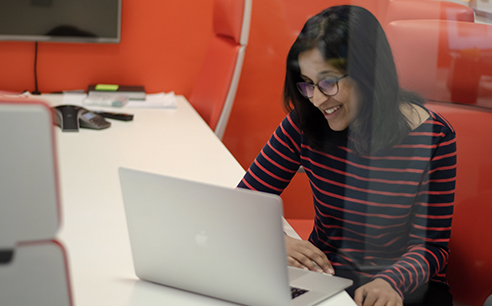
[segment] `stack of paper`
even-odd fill
[[[174,92],[165,93],[161,92],[162,93],[151,94],[147,94],[145,101],[134,101],[130,100],[124,108],[176,108],[176,101]]]
[[[140,101],[136,101],[130,100],[123,108],[165,108],[172,109],[177,107],[175,96],[174,92],[165,93],[161,92],[161,93],[150,94],[146,94],[145,100]],[[63,104],[68,104],[84,106],[89,106],[84,104],[85,99],[87,98],[87,94],[69,93],[65,93],[63,96]]]

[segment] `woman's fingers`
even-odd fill
[[[300,268],[305,268],[311,270],[311,271],[322,272],[330,274],[334,274],[334,270],[330,262],[324,253],[308,241],[304,241],[293,238],[286,235],[286,244],[288,265]]]

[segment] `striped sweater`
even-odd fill
[[[454,200],[456,165],[456,151],[455,132],[449,123],[437,113],[430,111],[428,119],[405,137],[401,143],[390,148],[381,150],[369,156],[359,156],[345,146],[339,146],[328,152],[316,151],[309,146],[299,129],[294,111],[286,116],[248,170],[238,187],[278,194],[284,191],[301,164],[305,170],[310,182],[315,210],[314,227],[309,240],[326,254],[335,269],[348,269],[365,277],[385,279],[402,297],[430,280],[447,284],[445,276],[448,256],[448,243],[450,236]]]

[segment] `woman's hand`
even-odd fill
[[[403,301],[399,294],[393,289],[389,283],[382,279],[377,278],[372,281],[360,287],[355,291],[354,296],[354,300],[358,306],[403,306]]]
[[[304,269],[308,269],[312,271],[334,275],[334,270],[330,262],[324,253],[308,241],[299,240],[285,235],[285,239],[287,254],[288,265],[291,266]]]

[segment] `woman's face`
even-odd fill
[[[355,82],[348,76],[339,80],[338,85],[339,89],[338,93],[333,96],[327,96],[322,93],[317,86],[314,89],[313,97],[309,99],[313,105],[319,109],[323,114],[331,129],[335,131],[341,131],[346,129],[355,117],[358,106],[360,100],[360,96]],[[326,79],[335,79],[344,76],[345,74],[326,62],[319,50],[316,48],[311,50],[300,53],[298,59],[301,72],[301,77],[304,81],[312,84],[316,84],[320,81]]]

